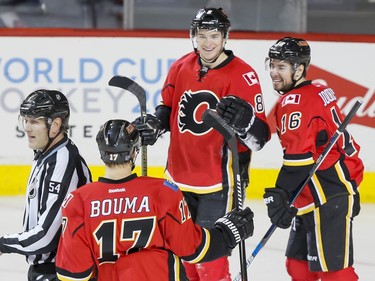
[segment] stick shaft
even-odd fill
[[[310,171],[308,176],[304,182],[299,185],[299,188],[297,188],[296,192],[294,192],[289,200],[290,204],[294,203],[294,202],[301,192],[306,184],[308,183],[320,166],[331,150],[333,146],[337,141],[346,128],[349,123],[361,105],[362,105],[363,101],[362,99],[358,99],[353,106],[336,131],[331,138],[328,144],[324,149],[315,162],[315,163]]]
[[[243,192],[241,183],[241,179],[239,169],[239,162],[237,144],[237,138],[236,137],[232,138],[231,137],[230,147],[232,152],[233,166],[233,178],[235,186],[234,190],[235,194],[235,207],[242,211],[243,208],[243,197],[244,199]],[[246,252],[245,241],[241,241],[239,244],[239,249],[241,273],[242,281],[246,281],[248,280],[247,273],[246,256]]]
[[[146,106],[146,92],[143,87],[142,87],[137,83],[131,79],[125,76],[115,75],[110,79],[109,84],[110,86],[114,86],[128,91],[135,95],[138,100],[140,106],[141,116],[144,123],[146,122],[147,113]],[[141,168],[143,176],[147,176],[147,146],[141,146]]]
[[[232,166],[233,180],[235,185],[234,192],[235,208],[242,210],[243,208],[243,198],[240,174],[238,153],[237,144],[237,138],[235,133],[231,127],[218,115],[216,111],[208,109],[204,113],[202,117],[203,122],[217,130],[221,134],[227,142],[231,150],[232,156]],[[239,251],[241,266],[241,277],[243,281],[247,281],[246,252],[245,241],[241,241],[239,244]]]

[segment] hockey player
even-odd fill
[[[139,133],[132,124],[124,120],[110,120],[101,127],[96,138],[101,157],[106,167],[105,177],[101,177],[98,181],[87,185],[72,193],[63,205],[63,231],[60,242],[57,259],[57,272],[60,280],[88,280],[92,278],[99,281],[135,280],[139,281],[164,280],[187,280],[181,259],[194,263],[213,259],[226,254],[242,240],[253,234],[253,214],[249,208],[239,211],[233,211],[216,221],[215,227],[209,229],[203,228],[193,223],[188,208],[181,192],[176,185],[164,179],[148,177],[138,177],[132,172],[140,146]]]
[[[57,280],[55,265],[55,260],[62,222],[61,205],[68,193],[85,184],[91,182],[91,174],[85,162],[74,143],[67,136],[69,125],[70,112],[68,100],[60,91],[42,89],[31,93],[22,103],[20,107],[19,124],[19,129],[26,133],[29,147],[34,150],[34,159],[26,190],[26,203],[23,221],[23,230],[19,233],[5,235],[0,238],[0,253],[16,253],[25,255],[30,267],[28,273],[28,281]]]
[[[313,83],[305,78],[310,62],[310,46],[304,39],[285,37],[276,42],[269,50],[269,60],[270,74],[274,88],[281,96],[276,105],[275,114],[278,135],[284,152],[284,161],[276,182],[276,188],[266,188],[264,196],[268,209],[268,214],[273,224],[282,228],[288,228],[293,222],[286,252],[286,264],[287,270],[293,281],[356,281],[358,277],[353,267],[353,250],[352,227],[353,218],[359,214],[360,205],[358,188],[362,180],[364,167],[358,155],[360,148],[349,133],[346,130],[324,160],[318,170],[296,200],[293,207],[289,207],[288,200],[292,194],[307,177],[315,161],[322,152],[331,137],[336,131],[342,118],[334,91],[323,85]]]
[[[232,51],[224,49],[229,35],[230,21],[221,8],[205,8],[199,10],[191,22],[190,35],[194,50],[176,61],[171,67],[161,92],[162,100],[154,115],[148,114],[146,125],[139,117],[134,123],[140,131],[143,145],[153,145],[161,134],[170,130],[170,140],[166,170],[166,176],[180,187],[191,211],[193,220],[198,224],[205,227],[212,227],[215,221],[233,207],[233,183],[231,175],[231,159],[230,152],[222,136],[202,122],[202,114],[206,108],[214,109],[235,129],[243,145],[239,146],[242,178],[244,188],[248,183],[248,172],[251,155],[251,150],[260,150],[270,138],[269,128],[266,122],[262,93],[257,74],[253,68],[235,55]],[[202,280],[230,280],[229,265],[227,256],[211,262],[185,265],[188,276],[191,281]]]

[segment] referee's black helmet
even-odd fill
[[[66,131],[69,127],[69,122],[70,112],[69,103],[67,99],[64,94],[60,92],[55,90],[50,90],[42,89],[33,92],[29,95],[26,98],[20,105],[20,116],[24,117],[37,118],[42,117],[46,118],[46,122],[48,127],[49,127],[54,119],[59,117],[62,121],[61,129]]]
[[[123,164],[130,161],[132,162],[134,168],[135,161],[139,151],[141,143],[139,133],[137,129],[129,122],[125,120],[117,119],[107,121],[104,125],[102,125],[96,137],[96,141],[101,155],[101,158],[105,164],[109,165],[114,164]]]

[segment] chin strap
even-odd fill
[[[41,157],[48,149],[51,144],[63,130],[63,128],[61,125],[59,130],[55,137],[51,138],[50,136],[49,138],[50,130],[51,125],[47,122],[46,125],[48,129],[48,137],[49,139],[47,144],[43,150],[42,151],[38,151],[39,156],[38,154],[37,158]],[[35,156],[34,157],[35,159]]]

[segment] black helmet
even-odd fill
[[[100,129],[96,137],[96,141],[101,155],[101,159],[106,163],[118,164],[122,164],[127,162],[132,161],[133,167],[140,147],[140,139],[138,130],[132,124],[125,120],[116,119],[107,121]]]
[[[309,65],[311,58],[310,52],[311,53],[309,44],[304,39],[288,37],[283,37],[285,38],[280,39],[269,49],[269,53],[268,55],[270,59],[284,60],[296,65],[304,64],[305,68],[305,73]]]
[[[190,36],[191,38],[195,37],[197,29],[216,29],[223,32],[224,38],[228,37],[231,24],[229,19],[222,8],[203,8],[198,11],[196,15],[192,20],[190,31]]]
[[[46,118],[48,128],[51,124],[53,119],[58,117],[62,119],[62,124],[61,129],[66,131],[69,127],[69,120],[70,114],[69,103],[66,97],[61,92],[54,90],[48,90],[42,89],[33,92],[23,101],[20,107],[20,115],[24,117],[29,117],[33,118],[44,117]]]

